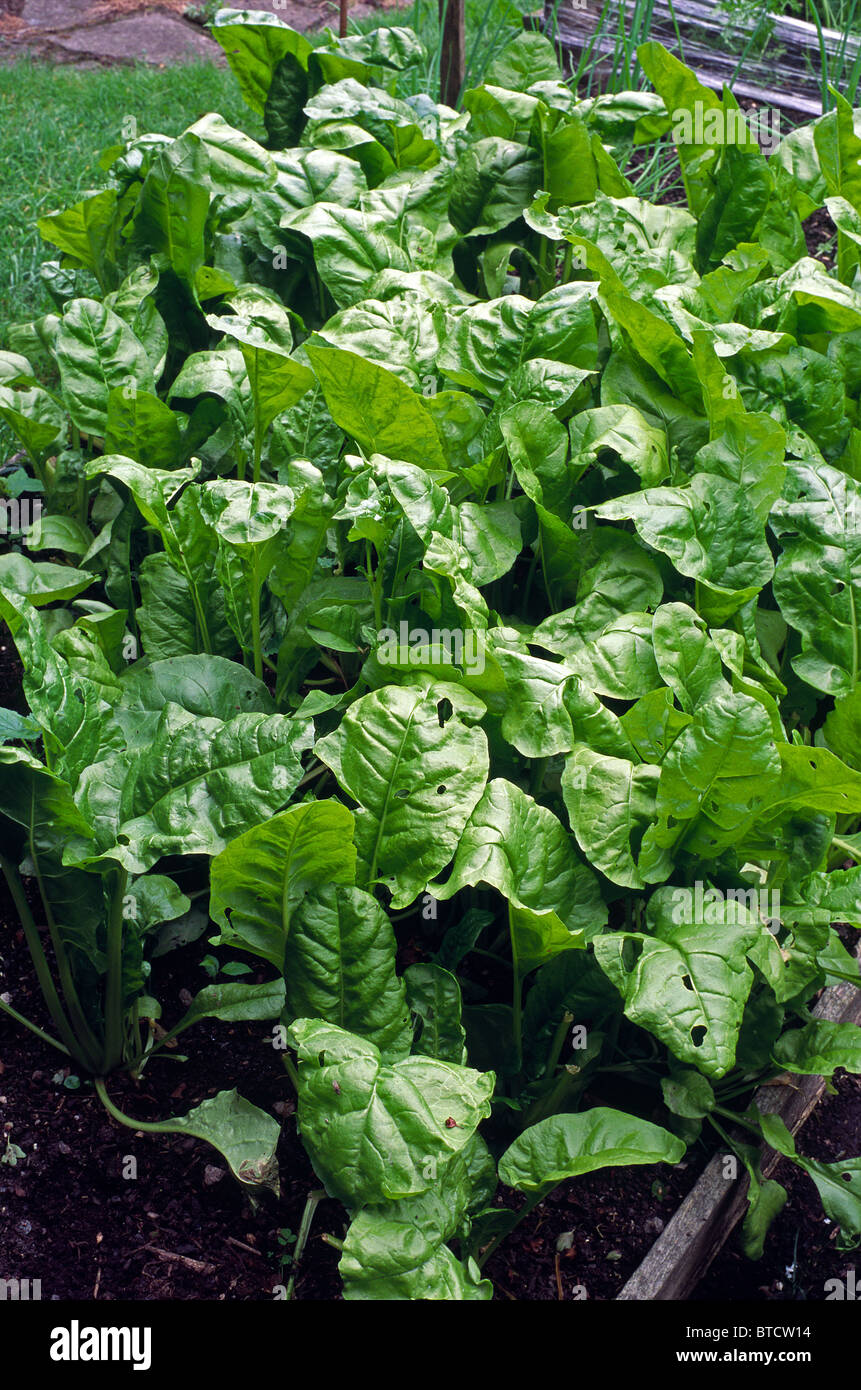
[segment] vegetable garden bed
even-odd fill
[[[207,115],[176,140],[136,133],[101,156],[107,186],[39,224],[61,257],[43,269],[57,311],[11,330],[0,358],[0,417],[17,442],[6,476],[0,610],[21,660],[24,699],[0,711],[0,866],[18,926],[3,959],[2,1028],[28,1027],[63,1090],[81,1088],[80,1144],[103,1104],[106,1151],[208,1153],[238,1220],[244,1194],[261,1204],[235,1249],[289,1244],[282,1294],[296,1296],[307,1249],[325,1235],[348,1300],[488,1300],[529,1227],[583,1201],[585,1232],[555,1247],[550,1296],[583,1297],[573,1271],[605,1209],[622,1218],[615,1170],[640,1172],[638,1246],[606,1252],[637,1260],[667,1179],[678,1199],[702,1162],[727,1145],[748,1181],[743,1247],[758,1259],[786,1196],[759,1151],[764,1140],[814,1180],[842,1252],[861,1241],[861,1159],[809,1160],[761,1098],[770,1082],[861,1071],[857,961],[841,938],[861,926],[861,489],[860,140],[847,102],[763,155],[727,92],[720,100],[657,42],[640,46],[638,61],[654,89],[577,100],[542,35],[520,34],[455,111],[427,97],[429,58],[410,30],[382,30],[315,48],[268,13],[221,11],[214,26],[266,144]],[[650,202],[648,147],[677,162],[687,207]],[[212,1262],[140,1229],[147,1257],[187,1273]],[[834,267],[807,255],[803,222],[828,216],[837,238]],[[810,1012],[829,986],[849,994],[846,1015]],[[7,1130],[4,1167],[28,1164],[27,1147]],[[289,1193],[290,1226],[273,1224],[279,1190]],[[224,1296],[257,1296],[249,1271]],[[541,1297],[527,1278],[505,1293]],[[125,1200],[111,1171],[108,1204]]]

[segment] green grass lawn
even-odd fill
[[[52,307],[37,275],[40,262],[58,253],[43,244],[35,227],[38,216],[72,203],[90,189],[104,185],[105,177],[97,164],[100,150],[121,140],[124,121],[133,117],[141,134],[152,130],[175,136],[205,112],[217,109],[229,122],[257,136],[261,133],[255,114],[244,104],[231,71],[203,62],[159,70],[146,67],[77,70],[21,60],[0,70],[0,325],[32,317]]]

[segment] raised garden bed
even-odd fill
[[[826,1077],[861,1070],[854,935],[861,924],[859,369],[861,202],[852,174],[861,150],[847,103],[766,157],[727,117],[734,112],[654,40],[637,54],[654,91],[581,98],[563,83],[550,40],[524,32],[493,62],[458,114],[427,99],[428,55],[409,30],[384,30],[315,47],[273,18],[223,11],[213,29],[265,134],[265,145],[210,114],[175,140],[135,132],[101,157],[107,186],[39,224],[59,258],[44,271],[57,313],[12,329],[0,359],[0,417],[18,441],[6,470],[0,612],[19,657],[0,718],[1,866],[5,887],[2,1024],[31,1030],[11,1072],[16,1108],[2,1151],[4,1188],[38,1205],[17,1173],[94,1149],[107,1167],[91,1194],[118,1256],[76,1224],[83,1268],[64,1267],[62,1292],[182,1289],[207,1278],[224,1298],[332,1297],[333,1256],[347,1301],[602,1298],[687,1294],[740,1216],[747,1253],[760,1256],[786,1195],[762,1141],[814,1181],[842,1253],[861,1240],[861,1158],[797,1153],[791,1132]],[[167,1191],[183,1162],[195,1172],[192,1212],[220,1213],[197,1248]],[[36,1064],[39,1114],[21,1115],[22,1070],[35,1048],[54,1049],[54,1070]],[[815,213],[835,228],[833,264],[808,257],[804,226]],[[716,1145],[750,1180],[714,1202]],[[678,109],[710,116],[708,137],[679,135]],[[673,176],[687,205],[649,200]],[[786,1073],[796,1076],[782,1120],[774,1108]],[[156,1146],[168,1145],[168,1168],[151,1178]],[[680,1274],[678,1229],[696,1266]]]

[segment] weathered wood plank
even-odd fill
[[[673,7],[676,23],[683,42],[687,33],[696,41],[696,31],[700,32],[700,42],[720,41],[724,45],[728,32],[739,38],[741,48],[756,26],[738,18],[729,19],[718,11],[712,0],[675,0]],[[791,17],[772,14],[769,44],[785,46],[789,50],[807,50],[818,59],[820,48],[818,31],[812,23]],[[555,12],[557,26],[579,31],[595,29],[604,7],[603,0],[561,0],[558,6],[551,0],[544,11],[548,22]],[[861,48],[861,37],[850,36],[847,41],[841,32],[824,28],[822,34],[825,50],[830,58],[845,52],[851,62]],[[653,33],[659,29],[675,37],[676,30],[667,0],[656,0],[652,14],[651,29]],[[619,20],[618,5],[612,17]],[[626,17],[630,17],[630,9],[625,10]]]
[[[623,1301],[665,1301],[686,1299],[705,1273],[746,1211],[747,1173],[733,1181],[724,1175],[724,1154],[715,1156],[617,1297]],[[753,1099],[762,1112],[778,1114],[794,1135],[803,1125],[825,1091],[825,1078],[792,1076],[784,1083],[770,1083],[760,1087]],[[831,1021],[861,1023],[861,990],[849,983],[841,983],[826,989],[811,1013],[814,1017]],[[763,1177],[769,1177],[780,1163],[780,1156],[764,1145],[762,1160]]]

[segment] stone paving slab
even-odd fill
[[[167,12],[150,11],[105,23],[75,29],[54,37],[53,42],[62,50],[100,61],[111,60],[119,63],[142,62],[154,65],[214,58],[221,54],[220,48],[203,29]]]
[[[0,0],[0,61],[27,53],[52,61],[85,65],[145,62],[154,66],[200,59],[224,63],[223,52],[205,28],[184,18],[185,0],[74,0]],[[320,30],[327,26],[338,29],[338,0],[257,0],[253,7],[270,11],[291,27],[301,31]],[[356,18],[373,13],[375,6],[364,0],[352,0],[349,13]]]

